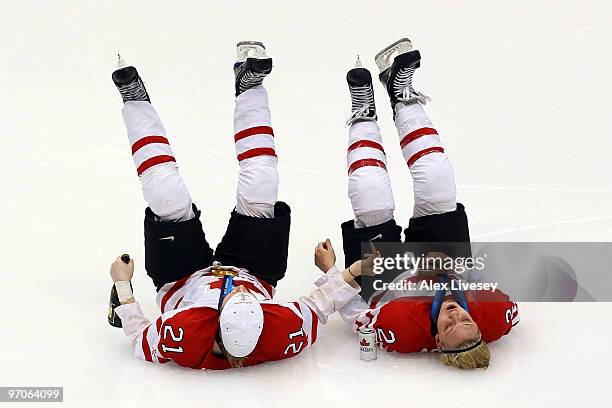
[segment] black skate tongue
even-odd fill
[[[372,83],[372,79],[371,74],[366,68],[358,67],[359,68],[354,68],[348,71],[346,78],[349,86],[364,86]]]
[[[248,58],[249,68],[254,72],[266,74],[270,73],[272,69],[272,58],[256,59],[258,58]]]
[[[121,86],[130,84],[138,78],[138,73],[135,67],[131,66],[127,66],[117,70],[112,73],[112,79],[116,86]]]
[[[420,64],[421,56],[419,50],[412,50],[408,52],[397,56],[396,56],[394,60],[393,65],[399,68],[419,68]]]

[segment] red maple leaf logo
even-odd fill
[[[370,346],[370,344],[366,339],[363,339],[360,341],[360,345],[363,346]]]

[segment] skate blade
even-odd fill
[[[378,53],[377,53],[375,57],[375,61],[381,73],[382,72],[389,68],[392,64],[395,57],[404,53],[408,52],[413,49],[411,41],[407,38],[403,38],[399,40],[386,47]]]
[[[254,41],[242,41],[237,43],[236,49],[237,53],[237,62],[244,62],[248,58],[255,58],[260,59],[267,58],[265,47],[262,42]]]
[[[353,68],[363,68],[363,65],[360,59],[360,57],[361,56],[357,55],[357,58]]]
[[[120,54],[118,53],[117,55],[118,57],[116,70],[118,70],[124,68],[128,66],[127,64]]]

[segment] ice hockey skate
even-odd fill
[[[409,39],[403,38],[388,46],[378,53],[375,57],[375,61],[380,71],[379,78],[382,83],[385,87],[390,98],[392,109],[399,102],[408,104],[418,102],[424,104],[431,99],[424,94],[415,90],[412,84],[413,75],[416,69],[420,67],[421,56],[418,50],[413,49],[412,44]]]
[[[369,70],[363,67],[358,56],[354,68],[348,71],[346,78],[351,96],[351,113],[346,123],[348,125],[361,121],[371,120],[374,121],[377,119],[373,88],[372,83],[372,78]]]
[[[236,96],[238,96],[245,91],[254,87],[262,84],[264,79],[272,71],[272,58],[267,57],[265,47],[263,43],[254,41],[243,41],[238,43],[236,48],[237,52],[237,61],[234,65]]]
[[[120,55],[118,55],[118,61],[117,68],[112,75],[112,79],[121,95],[124,103],[128,101],[143,101],[150,102],[150,99],[143,82],[136,68],[132,66],[128,66]]]

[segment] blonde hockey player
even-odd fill
[[[342,316],[356,331],[363,327],[374,329],[377,333],[379,346],[389,351],[412,352],[427,350],[439,350],[444,363],[463,369],[482,368],[489,366],[490,354],[487,343],[506,335],[519,320],[517,306],[503,292],[496,290],[484,299],[483,293],[454,291],[447,294],[445,289],[405,293],[383,292],[365,302],[358,296],[338,310]],[[414,208],[408,227],[404,230],[405,242],[422,243],[466,243],[470,241],[467,217],[463,204],[457,202],[454,171],[437,131],[424,110],[428,97],[414,89],[412,82],[414,72],[420,65],[421,55],[405,37],[379,52],[375,59],[380,71],[379,77],[390,99],[401,150],[413,180]],[[357,66],[349,71],[347,77],[352,103],[347,154],[348,192],[355,218],[342,224],[343,244],[346,266],[350,272],[356,272],[351,265],[361,257],[361,244],[365,242],[401,242],[402,229],[394,219],[395,203],[386,166],[386,156],[378,126],[371,73],[358,62]],[[439,284],[447,277],[411,276],[410,281],[434,280]],[[316,284],[323,284],[334,277],[335,269],[325,270],[326,265],[321,270],[328,273]],[[445,257],[445,253],[437,253],[437,257]]]

